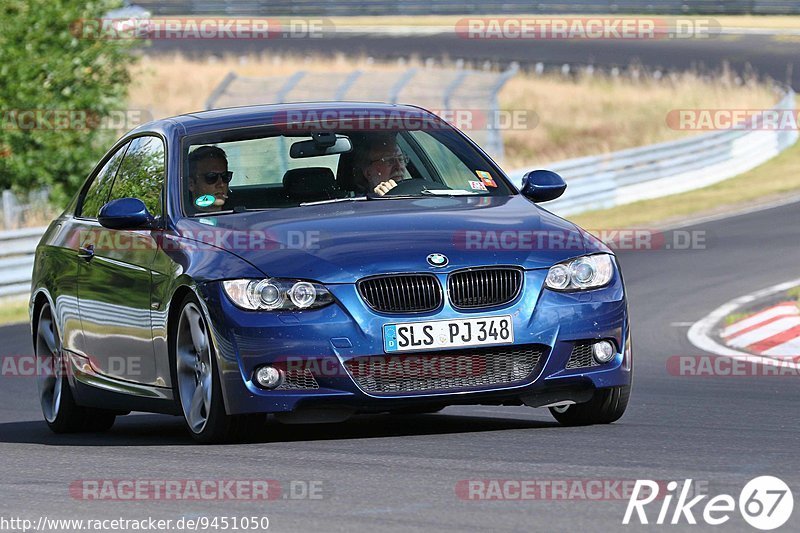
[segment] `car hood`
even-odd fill
[[[178,231],[186,238],[206,242],[212,238],[215,245],[240,257],[260,269],[265,276],[308,279],[326,283],[352,283],[366,276],[397,272],[424,272],[445,273],[468,267],[496,265],[515,265],[527,269],[546,268],[560,261],[594,251],[608,251],[604,246],[578,227],[536,206],[520,195],[505,197],[451,197],[358,201],[183,219],[178,223]],[[432,266],[426,261],[429,254],[443,254],[449,260],[445,267]]]

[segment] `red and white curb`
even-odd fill
[[[789,301],[773,306],[741,320],[732,323],[723,330],[721,335],[723,342],[730,347],[743,349],[750,353],[772,356],[790,356],[800,361],[800,309],[795,302]]]
[[[689,341],[697,348],[715,354],[762,364],[773,365],[777,362],[786,367],[800,369],[800,364],[791,356],[800,356],[800,313],[796,305],[788,302],[771,307],[751,316],[725,327],[722,332],[723,344],[717,341],[714,335],[715,330],[725,317],[736,312],[743,307],[800,285],[800,279],[795,279],[739,297],[721,306],[691,326],[687,334]]]

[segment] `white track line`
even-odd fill
[[[726,356],[736,359],[753,362],[754,358],[759,364],[774,365],[777,360],[784,366],[800,370],[800,365],[788,361],[784,358],[774,358],[767,356],[757,356],[736,350],[718,343],[711,335],[714,328],[728,315],[736,311],[743,306],[758,300],[800,285],[800,279],[795,279],[766,288],[734,299],[724,304],[693,324],[687,334],[688,340],[697,348],[713,354]]]

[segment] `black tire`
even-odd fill
[[[44,402],[42,398],[43,390],[39,388],[40,400],[42,404],[43,414],[48,427],[55,433],[60,434],[90,432],[106,432],[114,425],[117,414],[111,411],[80,406],[75,402],[66,373],[70,369],[64,361],[60,333],[57,325],[52,318],[52,311],[49,304],[44,304],[39,314],[36,327],[37,333],[34,337],[34,349],[37,359],[45,357],[47,347],[41,343],[45,340],[40,334],[40,328],[49,325],[49,330],[55,343],[55,350],[50,350],[54,355],[55,362],[52,368],[58,368],[63,374],[59,387],[60,397],[57,407],[52,406],[49,414],[45,409]],[[37,362],[37,368],[44,367]],[[39,376],[40,382],[43,376]]]
[[[565,408],[550,407],[550,412],[558,422],[565,426],[582,426],[596,424],[607,424],[615,422],[622,417],[627,407],[630,395],[631,386],[626,386],[598,389],[588,402],[571,405]]]
[[[84,431],[91,432],[106,432],[112,428],[116,420],[117,415],[112,412],[102,412],[98,410],[94,410],[94,414],[89,417]]]
[[[195,295],[189,293],[181,303],[177,321],[170,329],[170,348],[171,368],[175,397],[179,408],[184,414],[187,429],[194,440],[203,444],[213,444],[239,442],[256,435],[260,434],[266,419],[266,415],[242,415],[234,416],[228,415],[226,411],[214,346],[209,337],[208,345],[210,353],[212,391],[210,405],[206,417],[205,424],[198,430],[193,429],[184,407],[181,396],[181,388],[178,381],[179,377],[178,362],[178,339],[180,323],[180,318],[188,306],[192,305],[198,309],[202,309]],[[206,331],[209,331],[208,324],[201,310],[200,314]]]

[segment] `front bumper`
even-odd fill
[[[453,309],[446,300],[442,308],[431,313],[392,315],[377,314],[364,303],[353,284],[327,285],[337,302],[323,308],[300,312],[248,312],[235,307],[224,293],[220,282],[204,284],[199,287],[212,327],[226,408],[229,414],[269,412],[274,413],[322,409],[341,409],[346,411],[375,412],[426,405],[437,406],[457,404],[526,404],[538,407],[563,401],[586,402],[596,389],[631,384],[630,334],[627,307],[622,279],[618,273],[606,288],[576,293],[559,293],[542,289],[547,270],[525,271],[523,290],[515,301],[503,307],[466,312]],[[541,347],[542,355],[534,371],[525,379],[510,384],[395,394],[375,394],[362,389],[347,369],[346,361],[365,356],[383,356],[382,326],[388,323],[422,321],[511,314],[514,327],[514,345]],[[255,368],[264,364],[285,365],[286,361],[305,361],[319,388],[296,390],[264,390],[252,380]],[[617,348],[616,356],[608,363],[590,367],[566,368],[576,343],[600,339],[611,340]],[[429,352],[434,355],[450,351]]]

